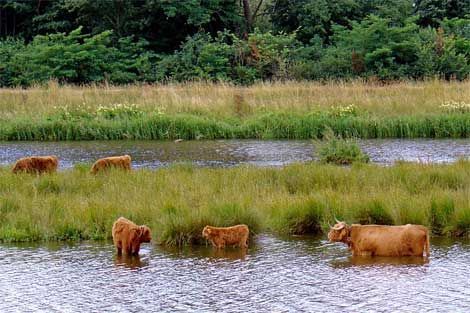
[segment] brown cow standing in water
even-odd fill
[[[91,174],[95,174],[101,171],[111,168],[111,167],[124,169],[125,170],[131,170],[131,158],[128,154],[123,156],[117,156],[102,158],[96,161],[93,165],[91,169]]]
[[[151,234],[150,230],[147,226],[143,225],[139,226],[124,217],[121,217],[115,221],[112,228],[112,235],[114,244],[117,250],[117,254],[132,255],[138,255],[140,248],[141,243],[147,242],[151,242]]]
[[[30,156],[32,157],[27,157],[17,160],[12,170],[13,173],[25,172],[28,173],[52,173],[56,171],[58,166],[58,158],[55,156]]]
[[[427,228],[421,225],[413,225],[409,224],[401,226],[365,225],[354,224],[350,226],[343,222],[338,221],[330,230],[328,234],[329,240],[333,242],[342,242],[348,245],[354,256],[423,256],[424,251],[429,258],[429,233]]]
[[[210,241],[214,247],[219,248],[223,248],[227,245],[237,245],[242,248],[246,248],[248,247],[247,243],[249,235],[249,229],[247,225],[243,224],[229,227],[219,227],[207,226],[203,229],[202,236],[206,239]]]

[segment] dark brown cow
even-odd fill
[[[122,254],[127,255],[138,255],[140,248],[141,243],[147,242],[151,242],[151,232],[149,228],[145,225],[139,226],[124,217],[121,217],[115,221],[112,228],[112,233],[113,241],[117,250],[118,255],[122,253]]]
[[[423,256],[424,251],[428,257],[430,255],[429,248],[429,233],[427,228],[421,225],[413,225],[409,224],[401,226],[367,225],[353,224],[350,226],[343,222],[338,222],[329,230],[328,237],[330,241],[347,243],[354,256]]]
[[[96,161],[93,165],[91,169],[91,174],[95,174],[101,171],[106,170],[113,167],[116,168],[120,168],[126,170],[131,170],[131,157],[128,155],[124,155],[122,156],[117,156],[102,158]]]
[[[58,160],[56,156],[30,156],[32,157],[27,157],[17,160],[12,170],[13,173],[25,172],[28,173],[51,173],[56,171],[58,166]]]
[[[219,248],[223,248],[227,245],[238,245],[239,247],[246,248],[248,247],[247,242],[249,235],[249,229],[247,225],[243,224],[229,227],[219,227],[207,226],[203,229],[202,236],[206,239],[210,241],[214,247]]]

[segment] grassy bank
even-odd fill
[[[429,81],[425,82],[403,82],[383,86],[360,82],[338,83],[266,83],[244,88],[219,84],[197,84],[114,87],[61,87],[54,83],[42,88],[0,90],[0,140],[53,140],[160,139],[271,138],[302,139],[320,137],[327,127],[332,129],[336,134],[366,138],[457,137],[470,137],[470,81],[462,82]]]
[[[0,169],[0,241],[17,241],[99,239],[110,238],[112,222],[121,215],[150,226],[158,242],[169,244],[198,243],[203,226],[209,224],[222,226],[243,223],[248,224],[253,232],[270,231],[278,233],[302,234],[325,231],[334,216],[349,222],[393,224],[417,223],[429,226],[435,234],[463,236],[470,232],[470,161],[460,161],[450,165],[397,164],[391,167],[381,167],[373,165],[357,165],[347,168],[313,163],[291,165],[284,168],[264,168],[242,167],[226,169],[195,168],[188,165],[181,165],[155,171],[137,170],[131,173],[113,172],[106,175],[90,176],[87,167],[78,167],[72,170],[44,176],[14,175],[6,168]]]

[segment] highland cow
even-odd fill
[[[338,221],[335,225],[331,227],[328,236],[329,240],[333,242],[341,242],[346,243],[352,252],[353,256],[423,256],[424,251],[429,258],[429,232],[427,228],[421,225],[413,225],[409,224],[401,226],[367,225],[353,224],[350,226],[343,222]]]
[[[112,168],[118,168],[126,170],[131,170],[131,158],[128,154],[123,156],[117,156],[102,158],[96,161],[93,165],[91,169],[91,173],[94,174],[98,173],[98,172]]]
[[[151,231],[147,226],[143,225],[139,226],[124,217],[121,217],[115,221],[112,228],[112,233],[113,241],[117,251],[118,255],[122,254],[127,255],[138,255],[140,248],[141,243],[150,242],[151,240]]]
[[[58,167],[58,160],[56,156],[30,156],[32,157],[27,157],[17,160],[12,170],[13,173],[25,172],[28,173],[52,173],[56,171]]]

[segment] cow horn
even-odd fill
[[[332,228],[335,230],[342,230],[345,226],[345,224],[342,224],[342,225],[335,227]]]
[[[336,223],[341,223],[341,221],[340,221],[335,217],[334,216]]]

